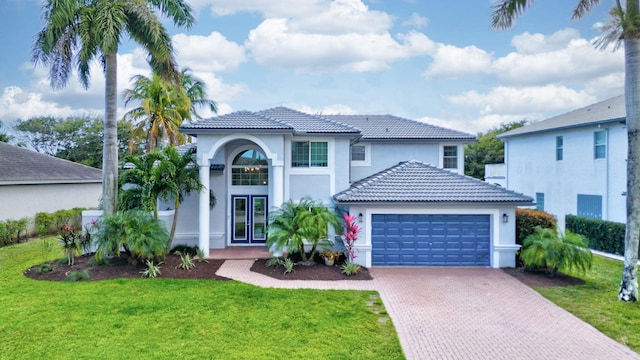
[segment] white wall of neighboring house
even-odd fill
[[[506,164],[502,163],[503,164],[485,164],[485,181],[489,183],[498,185],[502,187],[507,187],[506,173],[507,169]]]
[[[51,184],[7,185],[0,186],[0,221],[11,219],[19,219],[25,217],[33,218],[37,212],[54,212],[58,210],[70,209],[78,207],[87,208],[95,208],[99,205],[99,201],[102,191],[101,181],[93,183]]]
[[[556,216],[560,228],[564,229],[566,214],[578,215],[577,199],[579,194],[590,195],[598,195],[602,197],[602,219],[617,222],[625,222],[626,184],[626,159],[627,145],[626,126],[620,122],[597,126],[587,126],[505,138],[505,161],[507,165],[507,188],[523,193],[536,199],[536,194],[544,194],[543,210]],[[606,158],[594,159],[594,135],[595,131],[606,131]],[[556,160],[556,136],[563,136],[563,160]]]

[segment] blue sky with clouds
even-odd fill
[[[473,133],[486,130],[501,123],[523,119],[538,120],[623,93],[623,51],[596,50],[591,43],[598,34],[593,25],[606,20],[613,1],[605,1],[583,20],[570,21],[571,11],[576,1],[536,1],[511,30],[503,31],[490,30],[490,0],[431,1],[407,0],[189,0],[197,17],[197,24],[189,30],[170,29],[180,66],[188,67],[208,85],[209,97],[219,102],[220,114],[238,110],[258,110],[281,105],[311,113],[392,114]],[[46,69],[29,63],[33,36],[43,27],[40,0],[0,0],[0,115],[0,121],[6,123],[35,116],[103,113],[104,76],[98,64],[93,67],[91,87],[86,91],[74,77],[62,91],[50,88]],[[130,86],[129,79],[134,74],[150,74],[143,53],[132,44],[124,42],[119,53],[119,92]]]

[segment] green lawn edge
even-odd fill
[[[599,256],[594,256],[592,268],[584,274],[569,273],[571,275],[583,279],[585,284],[576,286],[564,287],[534,287],[534,289],[546,298],[588,323],[609,337],[622,344],[627,346],[635,352],[640,353],[640,303],[636,302],[629,303],[618,300],[618,292],[622,273],[623,265],[621,261],[614,260]]]
[[[38,281],[24,277],[22,273],[30,267],[61,255],[58,251],[48,254],[42,252],[41,240],[0,248],[0,280],[2,287],[0,294],[0,358],[23,359],[45,358],[124,359],[135,357],[166,359],[184,358],[227,359],[321,358],[326,359],[405,359],[392,321],[379,321],[388,316],[377,300],[374,306],[367,305],[378,293],[374,291],[317,290],[299,290],[263,288],[234,281],[156,279],[123,279],[106,281],[73,283]]]

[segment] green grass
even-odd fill
[[[109,281],[76,283],[37,281],[21,276],[24,270],[44,261],[40,241],[0,248],[0,358],[15,359],[57,358],[76,359],[119,359],[140,358],[173,359],[177,358],[230,359],[320,358],[325,359],[404,359],[403,353],[391,321],[382,322],[372,308],[366,304],[375,293],[370,291],[337,291],[265,289],[233,281],[152,279],[124,279]]]
[[[634,351],[640,353],[640,303],[625,303],[617,299],[618,292],[623,266],[622,262],[594,256],[593,268],[584,275],[570,274],[583,279],[587,283],[579,286],[534,288],[541,294],[558,305],[590,324],[611,338],[627,346]]]

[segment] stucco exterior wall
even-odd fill
[[[37,212],[53,212],[58,210],[69,209],[77,207],[88,208],[94,208],[98,206],[100,197],[102,193],[102,186],[100,182],[94,183],[53,184],[31,185],[4,185],[0,186],[0,221],[11,219],[19,219],[25,217],[33,218]]]
[[[625,222],[626,160],[627,143],[626,138],[626,127],[618,123],[600,127],[593,126],[505,139],[505,161],[507,165],[507,188],[523,193],[536,199],[536,193],[544,193],[544,210],[556,216],[560,228],[564,229],[566,214],[577,214],[577,194],[602,195],[602,219],[619,222]],[[594,131],[607,131],[607,150],[605,159],[594,159]],[[556,136],[563,136],[563,160],[556,160]]]

